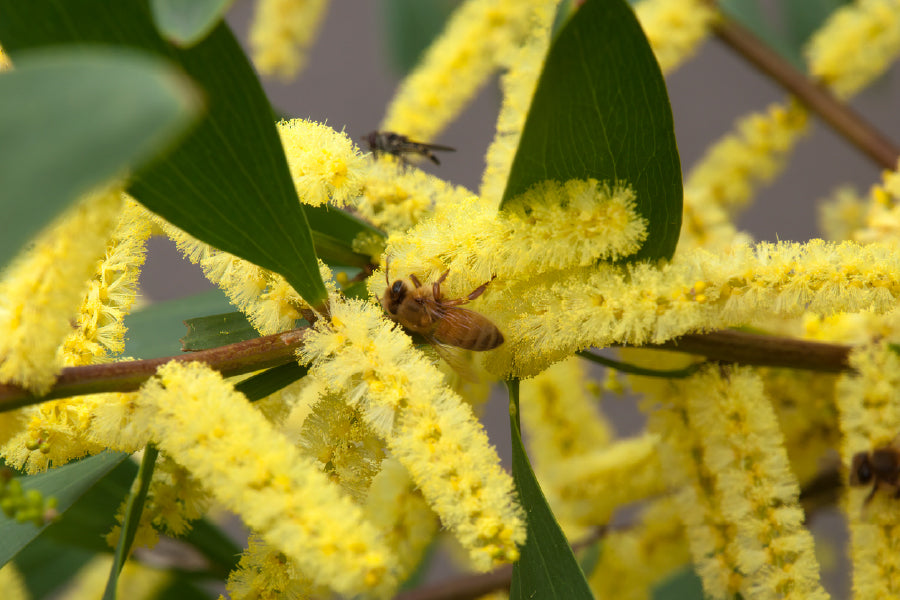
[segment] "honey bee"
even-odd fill
[[[421,335],[446,359],[446,353],[441,353],[441,344],[474,351],[484,351],[494,349],[504,342],[504,336],[490,320],[478,313],[459,306],[474,300],[484,293],[490,281],[481,285],[465,297],[453,299],[443,298],[440,287],[449,274],[449,270],[445,272],[430,286],[424,286],[416,276],[411,274],[408,279],[398,279],[391,283],[388,273],[389,263],[384,271],[388,287],[380,301],[390,318],[405,328]]]
[[[891,445],[875,449],[870,452],[858,452],[853,456],[849,482],[851,486],[863,486],[873,484],[872,490],[863,503],[868,504],[880,487],[885,487],[893,491],[893,498],[900,498],[900,446],[896,440]]]
[[[402,162],[406,163],[405,154],[418,154],[430,159],[436,166],[441,163],[432,151],[456,151],[452,147],[434,144],[430,144],[412,141],[407,136],[387,131],[373,131],[362,138],[368,145],[371,152],[376,155],[383,154],[389,154],[395,156]]]

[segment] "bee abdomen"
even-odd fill
[[[474,351],[485,351],[493,349],[501,345],[504,341],[503,335],[493,323],[484,317],[471,311],[465,311],[467,326],[461,326],[453,320],[438,321],[434,336],[438,342]],[[463,309],[457,309],[461,314]]]

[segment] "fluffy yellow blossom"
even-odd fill
[[[695,376],[686,385],[685,400],[692,426],[703,438],[703,460],[710,472],[715,474],[715,487],[722,516],[734,526],[733,550],[745,579],[741,586],[743,597],[823,599],[829,598],[819,583],[819,570],[815,555],[812,536],[803,526],[804,515],[799,503],[799,485],[789,466],[783,438],[770,403],[765,396],[761,379],[750,369],[723,371],[716,365]]]
[[[531,277],[553,269],[589,265],[601,259],[620,258],[636,252],[646,235],[646,221],[636,213],[633,190],[622,186],[611,186],[592,180],[570,180],[564,184],[551,181],[539,183],[510,203],[508,209],[499,212],[473,198],[457,203],[439,205],[433,218],[423,221],[407,233],[389,236],[386,252],[390,259],[390,268],[396,277],[414,273],[423,281],[435,279],[449,268],[450,274],[445,287],[448,297],[465,294],[495,276],[500,279]],[[376,275],[370,279],[370,291],[380,297],[385,285],[384,278]]]
[[[855,371],[841,376],[836,389],[837,404],[841,414],[839,422],[843,435],[841,454],[844,464],[851,467],[854,455],[887,447],[894,443],[900,429],[900,357],[886,342],[860,347],[851,354],[850,362]],[[853,588],[855,598],[889,599],[900,595],[900,566],[897,561],[897,541],[900,534],[900,508],[890,488],[884,488],[876,492],[867,505],[866,500],[872,492],[872,485],[849,488],[843,503],[850,530],[850,555],[853,565]]]
[[[319,464],[323,472],[342,488],[344,492],[360,504],[364,502],[373,478],[378,472],[385,454],[382,442],[366,424],[357,409],[348,405],[338,397],[326,395],[319,400],[305,419],[301,428],[298,446],[302,453]]]
[[[248,541],[248,547],[243,553],[237,567],[229,575],[226,585],[230,600],[279,600],[283,598],[295,599],[319,597],[327,597],[328,589],[314,585],[311,579],[300,571],[293,560],[276,547],[271,546],[256,534],[251,534]]]
[[[403,233],[430,213],[436,205],[458,203],[473,195],[470,191],[460,186],[455,186],[414,167],[404,165],[398,161],[385,157],[372,159],[367,162],[361,196],[356,200],[354,205],[362,217],[388,233]]]
[[[525,41],[534,26],[534,11],[556,3],[552,0],[465,0],[454,12],[440,36],[430,45],[414,70],[403,80],[390,105],[380,128],[401,133],[419,141],[429,142],[456,116],[495,70]]]
[[[288,121],[279,121],[277,127],[300,202],[316,206],[327,203],[342,206],[349,203],[359,195],[363,184],[365,159],[351,139],[345,134],[318,122],[302,119],[295,119]]]
[[[4,50],[0,46],[0,72],[8,70],[12,68],[12,64]]]
[[[141,514],[139,523],[133,543],[133,547],[154,547],[158,541],[158,532],[163,531],[177,538],[184,535],[191,529],[191,521],[198,519],[206,513],[210,499],[208,494],[197,480],[192,477],[189,472],[165,455],[160,455],[155,464],[151,481]],[[105,538],[112,549],[116,547],[123,523],[126,500],[122,504],[116,517],[118,523]],[[141,483],[136,479],[131,487],[135,488]]]
[[[328,5],[327,0],[259,0],[250,33],[250,43],[253,51],[254,63],[261,73],[268,75],[277,75],[286,80],[292,78],[306,65],[306,53],[314,41]]]
[[[715,202],[731,213],[747,203],[758,186],[771,180],[782,170],[792,149],[799,139],[807,130],[807,110],[797,102],[792,100],[784,104],[772,104],[765,113],[753,113],[740,119],[735,126],[736,131],[725,136],[708,149],[703,157],[687,176],[684,186],[686,200]]]
[[[900,52],[900,0],[857,0],[836,10],[808,42],[806,52],[810,73],[827,85],[838,95],[845,98],[850,96],[882,74],[890,65]]]
[[[14,562],[10,561],[0,568],[0,590],[3,590],[5,600],[29,600],[31,597],[26,586],[23,578],[16,566]]]
[[[154,600],[172,582],[173,576],[170,572],[149,567],[137,562],[128,560],[124,565],[118,579],[117,597],[132,600]],[[84,600],[88,598],[102,598],[108,581],[113,560],[111,555],[98,554],[76,573],[70,586],[57,596],[58,600]]]
[[[66,338],[63,348],[63,359],[66,366],[86,365],[101,362],[111,354],[121,354],[124,350],[126,328],[123,320],[130,311],[137,295],[138,278],[145,259],[146,241],[149,237],[151,228],[145,212],[134,200],[127,199],[116,229],[108,243],[105,256],[100,262],[83,299],[77,318],[77,326]]]
[[[364,509],[368,520],[383,533],[383,537],[399,564],[399,580],[404,581],[411,575],[422,560],[427,549],[432,542],[437,532],[439,524],[436,515],[430,508],[406,470],[398,460],[391,458],[382,462],[380,471],[373,480]]]
[[[588,580],[596,598],[614,598],[618,600],[649,600],[653,597],[653,589],[668,576],[689,563],[690,558],[685,541],[685,534],[678,505],[672,498],[666,497],[654,502],[642,512],[639,523],[625,531],[613,531],[604,536],[599,560]]]
[[[887,243],[895,243],[900,237],[900,169],[883,171],[881,183],[872,186],[865,201],[856,196],[852,190],[847,189],[839,190],[833,199],[822,205],[820,214],[824,225],[832,236],[842,235],[847,239],[864,243],[882,242]]]
[[[467,404],[444,385],[441,373],[412,345],[411,340],[384,317],[380,308],[360,301],[344,301],[335,297],[331,303],[331,318],[319,322],[299,352],[303,361],[312,363],[309,376],[317,381],[322,391],[342,394],[352,406],[357,406],[369,425],[385,439],[391,452],[408,471],[428,503],[469,552],[474,566],[486,570],[496,563],[514,561],[518,556],[517,544],[524,542],[525,528],[523,514],[515,499],[512,479],[499,465],[499,458]]]
[[[707,36],[712,22],[716,15],[715,10],[707,3],[701,0],[643,0],[635,6],[635,13],[648,39],[663,73],[668,73],[676,69],[682,62],[691,57]]]
[[[809,311],[825,315],[843,311],[871,310],[879,313],[894,308],[900,288],[900,255],[895,248],[880,245],[834,244],[816,240],[806,243],[763,243],[753,247],[737,247],[727,253],[714,254],[698,248],[675,257],[674,261],[661,267],[643,263],[623,267],[604,265],[549,274],[504,287],[494,286],[493,293],[486,294],[478,309],[498,325],[508,341],[487,357],[487,369],[498,374],[532,375],[579,349],[621,343],[637,344],[659,343],[688,332],[703,331],[751,322],[755,319],[770,316],[795,317]]]
[[[281,550],[318,583],[346,595],[368,593],[378,597],[395,586],[395,563],[372,525],[365,521],[362,510],[329,481],[312,460],[305,457],[254,408],[215,372],[202,364],[170,362],[142,387],[138,399],[139,411],[134,417],[148,428],[161,451],[190,471],[223,506],[241,515],[246,523],[269,543]]]
[[[96,268],[96,262],[103,254],[108,237],[116,224],[122,203],[120,189],[110,189],[90,195],[66,211],[40,234],[36,240],[5,269],[0,284],[0,373],[0,382],[18,384],[38,393],[44,392],[52,385],[61,366],[57,351],[71,329],[70,320],[76,315],[80,301]]]
[[[525,42],[513,55],[508,65],[508,70],[501,78],[503,98],[497,121],[495,136],[488,150],[479,195],[484,202],[491,206],[498,206],[502,197],[528,112],[550,43],[552,25],[555,14],[555,3],[548,2],[544,6],[534,6],[534,23]]]

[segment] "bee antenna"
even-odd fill
[[[390,256],[386,256],[385,263],[385,277],[387,285],[390,286],[389,273]]]

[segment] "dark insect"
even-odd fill
[[[407,279],[397,279],[391,284],[386,266],[385,274],[388,286],[380,301],[390,318],[409,330],[420,334],[440,351],[440,346],[445,345],[476,351],[492,350],[504,342],[503,336],[497,327],[487,318],[476,312],[458,306],[476,299],[484,292],[490,282],[486,282],[463,298],[447,299],[442,296],[440,286],[448,275],[448,270],[430,286],[424,286],[414,274]]]
[[[380,154],[389,154],[395,156],[403,163],[407,162],[404,155],[413,154],[423,155],[435,164],[439,166],[440,162],[432,151],[455,151],[455,148],[441,145],[422,143],[410,140],[407,136],[387,131],[373,131],[362,138],[368,145],[370,150],[376,157]]]
[[[872,490],[865,500],[864,504],[868,504],[880,487],[885,487],[893,491],[893,498],[900,498],[900,447],[895,443],[889,446],[875,449],[870,452],[859,452],[853,456],[849,482],[851,486],[863,486],[872,484]]]

